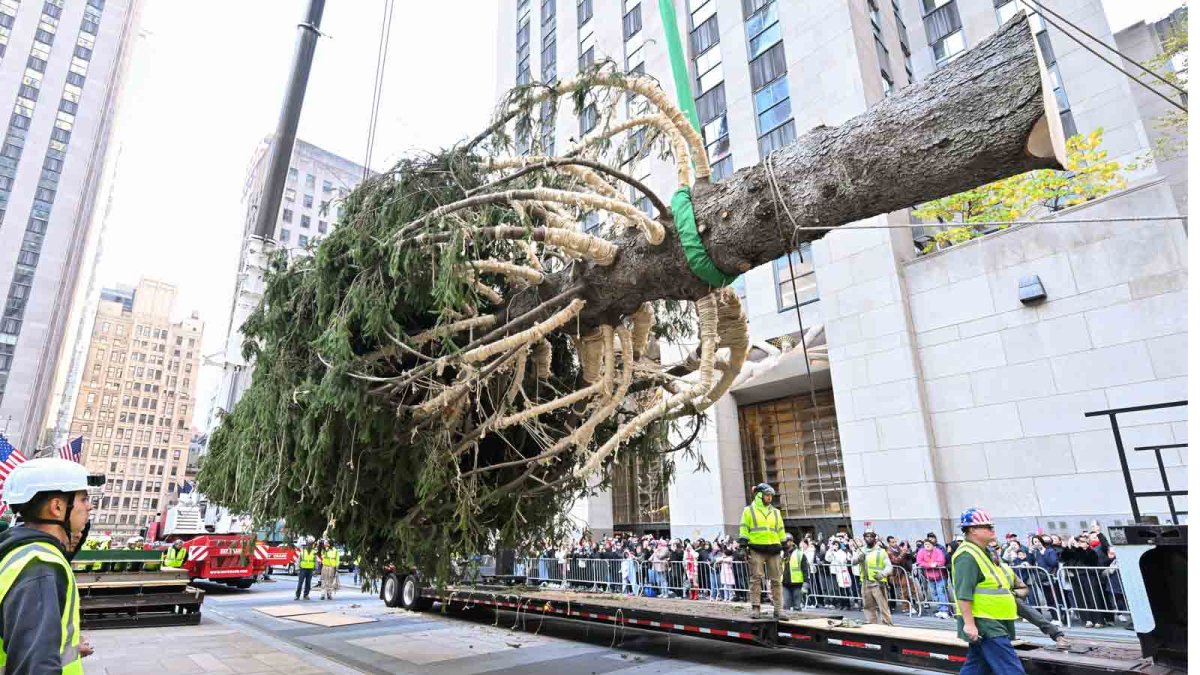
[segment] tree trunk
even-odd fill
[[[835,127],[819,126],[756,166],[743,168],[721,183],[699,182],[692,191],[695,213],[705,244],[716,265],[729,274],[741,273],[785,254],[800,243],[820,238],[824,231],[796,231],[782,204],[776,201],[768,178],[771,172],[787,206],[799,226],[836,226],[891,212],[1030,170],[1060,167],[1047,141],[1057,128],[1056,107],[1046,105],[1042,72],[1034,39],[1023,14],[1008,22],[1000,31],[921,83],[903,88],[866,112]],[[668,217],[666,241],[653,247],[642,236],[630,234],[616,241],[621,247],[614,265],[591,265],[547,278],[535,294],[519,294],[507,310],[512,318],[575,285],[587,303],[580,321],[584,328],[614,321],[635,311],[644,302],[660,299],[694,300],[710,292],[710,287],[691,273]]]

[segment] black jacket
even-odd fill
[[[28,563],[8,591],[0,605],[0,633],[7,659],[4,671],[6,675],[31,675],[56,674],[61,672],[59,649],[62,638],[62,612],[67,600],[68,581],[62,568],[38,561]],[[19,526],[0,534],[0,559],[19,546],[35,541],[49,543],[65,553],[60,542],[52,536],[35,529]]]

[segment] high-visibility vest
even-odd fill
[[[181,546],[177,550],[173,547],[167,549],[163,555],[163,565],[168,568],[181,568],[187,554],[187,549]]]
[[[862,580],[864,569],[867,571],[866,579],[880,583],[886,583],[886,577],[884,571],[888,562],[886,553],[880,546],[867,550],[862,561],[855,568],[855,574]]]
[[[989,555],[971,542],[964,542],[957,549],[952,557],[951,566],[962,555],[970,555],[976,562],[984,577],[976,586],[972,603],[972,613],[974,617],[998,620],[1015,620],[1017,616],[1016,600],[1011,592],[1012,582],[1010,576],[992,561]],[[956,594],[951,587],[952,596]]]
[[[302,569],[315,569],[316,565],[316,555],[314,551],[310,550],[302,550],[300,554],[298,567]]]
[[[337,550],[331,547],[326,549],[322,556],[322,564],[325,566],[331,566],[335,568],[339,565],[339,554]]]
[[[15,548],[0,560],[0,604],[25,567],[31,562],[38,561],[60,567],[63,571],[68,584],[65,605],[62,609],[60,643],[59,647],[60,663],[63,675],[83,675],[82,660],[80,654],[80,600],[71,566],[59,549],[45,542],[32,542]],[[7,659],[2,640],[0,638],[0,673],[4,669]]]
[[[780,510],[768,504],[764,504],[765,511],[758,508],[757,503],[751,503],[744,508],[740,528],[740,536],[745,537],[753,545],[781,545],[785,537],[782,517]]]
[[[789,581],[793,584],[802,584],[805,579],[802,567],[802,563],[803,555],[799,549],[795,549],[791,554],[789,558]]]

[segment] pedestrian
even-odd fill
[[[796,545],[794,540],[789,536],[785,545],[782,576],[783,586],[784,609],[799,611],[804,605],[805,584],[806,580],[805,569],[807,565],[807,560],[800,548]]]
[[[661,597],[668,597],[667,580],[667,572],[669,565],[670,554],[666,540],[660,540],[650,558],[651,566],[651,575],[650,586],[655,589],[655,594]]]
[[[834,597],[833,606],[840,609],[850,609],[850,599],[853,591],[850,571],[848,565],[850,558],[848,542],[832,538],[825,559],[829,566],[829,572],[833,579],[830,589]]]
[[[634,552],[627,549],[624,554],[624,559],[622,563],[622,592],[627,595],[636,596],[641,594],[641,586],[638,579],[639,571],[639,567],[637,559]]]
[[[886,550],[878,541],[877,533],[868,527],[863,534],[863,547],[855,553],[850,562],[855,566],[855,574],[860,580],[864,614],[866,623],[880,623],[893,626],[887,591],[887,582],[893,568]]]
[[[904,603],[908,606],[907,613],[911,616],[916,614],[912,588],[912,572],[914,557],[908,541],[900,541],[888,549],[888,553],[893,569],[889,584],[894,591],[894,596],[898,603]],[[895,541],[895,537],[888,537],[889,540]]]
[[[339,587],[338,567],[340,562],[340,553],[327,539],[323,539],[322,543],[321,564],[322,562],[321,579],[322,599],[334,600],[334,593]]]
[[[317,561],[317,556],[312,547],[312,542],[306,539],[301,544],[301,548],[299,552],[297,566],[297,585],[295,593],[295,599],[300,600],[302,595],[306,601],[309,597],[312,579]]]
[[[761,612],[764,572],[770,586],[774,618],[779,619],[786,618],[782,612],[782,570],[780,555],[784,538],[783,515],[772,503],[776,491],[767,483],[760,483],[753,488],[753,502],[744,508],[739,531],[739,543],[749,548],[750,570],[750,603],[753,616],[758,616]]]
[[[967,660],[959,671],[968,675],[992,673],[996,675],[1023,675],[1025,671],[1011,642],[1015,637],[1015,622],[1018,616],[1016,603],[1007,574],[993,562],[987,547],[997,537],[989,513],[972,506],[961,514],[959,521],[964,537],[951,557],[953,589],[959,612],[957,623],[959,637],[968,643]]]
[[[948,604],[946,559],[944,551],[936,546],[936,539],[926,539],[917,554],[916,563],[927,585],[928,593],[933,602],[939,603],[935,616],[944,619],[950,619],[950,608]]]
[[[91,506],[87,489],[103,485],[103,476],[90,476],[83,465],[69,460],[47,457],[27,461],[17,466],[7,477],[4,488],[3,502],[17,514],[20,524],[5,531],[0,537],[0,665],[4,673],[62,673],[66,675],[83,675],[82,658],[93,654],[92,646],[80,636],[80,599],[70,561],[87,538]]]

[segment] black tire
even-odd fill
[[[380,596],[386,607],[396,608],[401,606],[401,587],[402,579],[397,575],[393,573],[389,573],[384,578],[381,587]]]
[[[401,606],[411,611],[426,611],[432,607],[432,600],[421,596],[422,585],[416,575],[410,575],[404,577],[401,583],[400,594]]]
[[[297,571],[295,563],[289,563],[287,567],[287,574],[292,575],[296,575]]]
[[[252,577],[248,579],[240,579],[235,581],[232,585],[239,589],[246,590],[251,588],[255,581]]]

